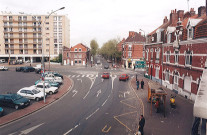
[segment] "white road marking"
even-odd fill
[[[39,127],[45,123],[40,123],[42,124],[37,125],[25,130],[21,131],[22,132],[18,135],[22,135],[27,134]]]
[[[99,108],[90,115],[85,119],[87,120],[95,114],[99,109]]]
[[[73,75],[72,78],[76,76],[74,75]]]
[[[68,134],[78,127],[79,125],[80,127],[80,123],[77,125],[76,126],[65,133],[62,135],[67,135]]]
[[[95,76],[98,77],[98,74]]]
[[[80,75],[75,76],[78,77],[80,77]]]
[[[77,93],[78,91],[76,89],[71,92],[74,93],[72,97],[74,97]]]
[[[108,97],[102,105],[103,107],[105,104],[108,100]]]
[[[116,76],[110,78],[112,78],[112,90],[113,88],[114,79],[118,76],[114,75]]]
[[[68,75],[68,77],[71,77],[71,75]]]
[[[82,75],[83,78],[85,75]]]
[[[124,92],[124,99],[125,97],[126,94],[130,94],[130,92],[128,91],[126,92]]]
[[[81,81],[82,84],[82,79],[77,79],[77,80]]]
[[[97,96],[95,97],[98,97],[101,92],[101,88],[98,92],[97,90]]]
[[[86,77],[89,77],[89,75],[86,75]]]

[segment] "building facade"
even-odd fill
[[[153,80],[159,80],[160,83],[166,87],[174,91],[179,94],[180,94],[189,99],[194,100],[196,96],[200,82],[201,77],[204,69],[207,56],[207,29],[206,8],[202,6],[198,8],[198,14],[191,8],[190,12],[186,12],[185,14],[183,10],[175,11],[177,10],[172,10],[170,15],[170,19],[167,26],[163,30],[163,35],[161,32],[161,43],[149,43],[146,47],[145,53],[145,57],[151,57],[152,60],[147,62],[149,68],[148,72],[149,76],[153,76],[150,79],[157,78]],[[157,48],[161,48],[161,59],[161,64],[156,65],[157,53],[154,54],[153,52],[157,52]],[[154,36],[148,35],[148,41],[152,40]],[[156,31],[155,36],[159,35],[158,27]],[[161,70],[158,70],[160,66]],[[159,77],[157,76],[159,71]]]
[[[62,54],[62,47],[65,46],[70,47],[70,30],[69,19],[64,15],[52,15],[48,17],[47,15],[29,15],[21,14],[17,15],[9,14],[4,14],[0,16],[0,25],[4,27],[0,27],[0,58],[9,61],[9,59],[21,59],[24,61],[29,60],[32,62],[37,62],[41,61],[42,55],[48,59],[49,57],[53,58],[59,56],[57,55]]]
[[[129,35],[125,41],[123,42],[122,47],[122,63],[123,61],[122,65],[127,68],[132,68],[132,70],[135,66],[136,61],[139,61],[143,59],[143,46],[145,41],[145,37],[141,35],[141,32],[139,33],[131,31],[130,30]]]
[[[64,65],[67,65],[68,64],[72,66],[77,65],[86,65],[89,60],[89,55],[90,49],[86,46],[81,43],[78,44],[70,48],[64,47],[63,57],[63,61]]]

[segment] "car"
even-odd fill
[[[102,78],[105,79],[109,79],[109,73],[108,72],[104,72],[102,75]]]
[[[0,116],[3,116],[4,111],[2,107],[0,107]]]
[[[25,87],[21,89],[17,92],[17,94],[27,98],[30,99],[32,99],[38,101],[44,98],[44,95],[47,95],[45,94],[41,91],[37,89],[36,89],[33,87]]]
[[[29,67],[25,67],[23,71],[24,72],[34,72],[35,70],[35,68],[28,66]]]
[[[121,74],[119,78],[119,81],[125,81],[129,79],[129,76],[126,74]]]
[[[0,71],[8,71],[8,67],[2,66],[0,66]]]
[[[26,67],[16,67],[16,72],[20,72],[25,70],[23,69]]]
[[[112,61],[111,60],[107,60],[108,63],[112,63]]]
[[[50,74],[52,74],[57,77],[61,77],[63,80],[63,75],[60,74],[56,72],[51,72],[47,71],[46,70],[45,75]]]
[[[97,60],[97,64],[100,64],[101,63],[100,60]]]
[[[63,82],[61,77],[58,77],[53,74],[46,74],[44,78],[45,80],[49,80],[60,83],[61,85],[62,83]]]
[[[30,60],[26,60],[25,63],[31,63]]]
[[[5,63],[5,59],[0,59],[0,63]]]
[[[40,69],[35,69],[35,73],[40,74],[41,74],[41,69],[39,68]]]
[[[30,105],[30,100],[17,94],[3,94],[5,95],[0,95],[0,105],[5,106],[12,107],[13,109],[13,107],[17,110],[20,108],[22,108]]]
[[[41,64],[38,64],[34,67],[33,68],[37,69],[41,69]]]
[[[51,80],[45,80],[45,83],[49,83],[52,87],[58,87],[59,88],[60,87],[60,83],[55,82]],[[41,82],[44,82],[41,80],[37,80],[35,83],[35,85]]]
[[[109,65],[104,65],[104,69],[109,69]]]
[[[49,83],[45,83],[45,91],[46,93],[51,95],[58,92],[58,88],[56,87],[52,87]],[[34,87],[41,91],[43,91],[43,83],[42,82],[37,84],[33,86],[30,87]]]

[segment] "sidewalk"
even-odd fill
[[[143,102],[144,110],[145,124],[144,131],[145,135],[190,135],[191,133],[191,129],[193,121],[193,102],[184,98],[179,95],[176,95],[175,102],[176,100],[176,109],[172,109],[170,106],[170,95],[172,94],[176,94],[170,90],[164,87],[163,87],[166,91],[167,92],[166,103],[166,107],[165,112],[166,110],[166,114],[165,118],[162,112],[156,114],[156,110],[153,104],[152,109],[152,115],[150,114],[151,104],[147,101],[148,87],[148,81],[152,81],[150,80],[138,75],[139,82],[143,79],[145,83],[144,88],[144,89],[139,88],[139,90],[136,90],[136,77],[135,77],[131,80],[131,84],[134,90],[142,101]]]
[[[68,92],[73,84],[71,80],[66,76],[64,74],[64,80],[63,84],[59,89],[58,93],[57,93],[46,98],[46,102],[45,104],[43,100],[42,100],[38,102],[36,102],[25,108],[21,109],[18,110],[14,112],[4,116],[0,118],[0,126],[4,125],[17,120],[33,113],[41,109],[54,102],[60,98]]]

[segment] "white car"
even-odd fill
[[[62,84],[63,81],[61,77],[58,77],[53,74],[46,74],[44,78],[46,80],[51,80],[55,82],[57,82],[61,84]]]
[[[41,69],[41,64],[39,64],[34,67],[33,68],[37,69]]]
[[[2,66],[0,66],[0,71],[8,71],[8,67]]]
[[[33,99],[37,101],[39,101],[39,100],[44,98],[44,93],[43,92],[39,90],[34,87],[25,87],[21,89],[17,92],[17,94],[27,98],[29,99]],[[46,94],[45,95],[46,97]]]
[[[52,86],[48,83],[45,83],[45,92],[51,95],[58,92],[58,88],[56,87],[50,87]],[[35,86],[38,90],[43,91],[43,83],[42,82],[35,85]]]

